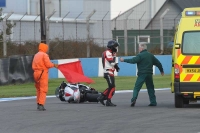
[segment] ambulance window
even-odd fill
[[[196,54],[200,55],[200,32],[185,32],[183,36],[182,50],[183,54],[198,55]]]

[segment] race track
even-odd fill
[[[9,100],[1,99],[0,106],[0,133],[200,133],[200,128],[199,124],[200,116],[200,104],[198,103],[188,105],[183,108],[174,108],[174,96],[169,89],[166,90],[157,90],[156,93],[158,105],[157,107],[151,107],[147,106],[149,102],[148,96],[146,91],[139,92],[139,96],[135,107],[130,107],[130,100],[132,96],[132,92],[116,93],[113,98],[113,103],[117,104],[117,107],[105,107],[98,103],[90,103],[74,104],[70,104],[66,102],[62,102],[54,96],[47,99],[46,107],[48,111],[37,111],[37,107],[35,101],[35,96],[29,99],[25,99],[19,100],[14,99],[14,101]]]

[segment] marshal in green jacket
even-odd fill
[[[133,64],[137,63],[138,73],[137,73],[138,75],[145,74],[153,74],[153,65],[154,65],[161,71],[159,72],[164,72],[163,69],[162,65],[158,59],[152,54],[150,53],[146,50],[142,50],[139,54],[136,54],[138,55],[130,59],[124,59],[124,63],[125,62]]]

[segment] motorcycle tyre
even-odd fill
[[[96,94],[90,93],[86,93],[85,97],[86,101],[91,102],[98,102],[96,103],[100,102],[96,99],[102,94]]]

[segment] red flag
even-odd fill
[[[85,82],[89,84],[89,83],[93,83],[94,81],[86,76],[84,74],[82,69],[82,65],[81,65],[80,61],[75,61],[77,62],[72,62],[59,65],[58,64],[58,68],[62,73],[65,77],[68,82],[71,83]]]

